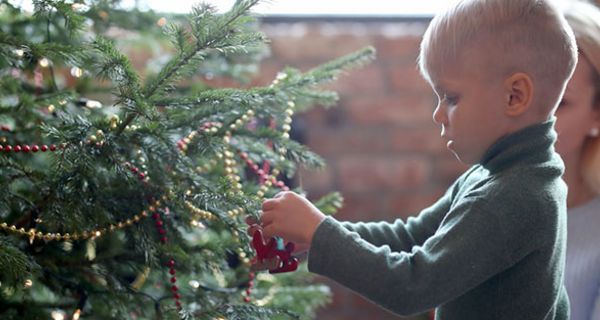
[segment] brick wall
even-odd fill
[[[325,158],[328,164],[327,169],[321,172],[300,172],[299,181],[312,198],[334,190],[341,191],[345,199],[345,205],[337,217],[343,220],[390,220],[407,217],[433,202],[465,168],[448,152],[439,136],[441,130],[431,121],[436,99],[428,84],[421,78],[416,67],[420,39],[427,25],[427,20],[386,21],[374,20],[363,20],[264,21],[261,28],[271,40],[272,55],[263,64],[257,84],[268,84],[279,70],[286,65],[305,70],[370,44],[377,49],[377,58],[374,63],[343,76],[333,87],[340,95],[338,106],[327,110],[319,107],[295,119],[305,123],[305,144]],[[319,279],[331,285],[334,291],[334,302],[319,314],[318,319],[398,319],[347,290],[325,279]]]

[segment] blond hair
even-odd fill
[[[493,70],[491,76],[506,77],[517,72],[527,73],[533,80],[536,87],[534,103],[542,108],[544,114],[548,117],[552,114],[560,101],[568,80],[573,73],[577,60],[577,51],[574,37],[571,30],[559,10],[547,0],[462,0],[444,12],[435,16],[423,37],[419,59],[419,67],[424,78],[430,82],[435,73],[444,73],[444,65],[458,62],[462,55],[471,50],[475,50],[486,58],[489,66]]]
[[[576,38],[580,54],[586,57],[592,66],[593,75],[591,80],[595,86],[595,95],[593,103],[595,108],[600,108],[600,9],[591,4],[578,1],[571,4],[564,9],[564,14],[567,21],[573,30]],[[582,157],[582,174],[587,184],[600,194],[600,137],[590,138],[586,141]]]

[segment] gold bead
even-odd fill
[[[0,224],[0,227],[3,228],[7,228],[7,223],[4,222]]]
[[[292,101],[288,101],[287,104],[290,108],[294,108],[295,107],[295,103]]]

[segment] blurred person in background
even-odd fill
[[[557,120],[556,127],[558,133],[557,150],[564,160],[566,169],[563,177],[568,186],[568,225],[567,258],[565,273],[565,283],[570,301],[572,320],[600,320],[600,249],[598,245],[600,241],[600,69],[600,9],[592,4],[577,1],[565,6],[565,16],[576,37],[579,50],[579,61],[556,113]]]

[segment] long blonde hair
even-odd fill
[[[595,87],[594,107],[600,109],[600,8],[588,3],[580,1],[576,1],[567,6],[564,10],[564,14],[567,21],[573,30],[576,38],[579,51],[592,65],[594,74],[593,79]],[[600,137],[589,137],[585,144],[582,156],[582,174],[587,184],[600,194]]]

